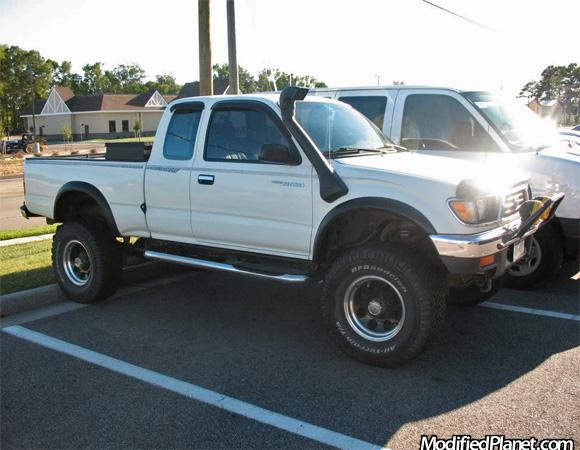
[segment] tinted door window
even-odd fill
[[[364,115],[382,130],[387,101],[387,97],[377,96],[347,96],[337,99],[352,106]]]
[[[290,149],[290,144],[272,118],[262,111],[246,109],[238,110],[217,110],[212,115],[205,153],[205,159],[213,161],[242,162],[259,162],[259,154],[264,144],[282,144]]]
[[[483,128],[467,110],[463,105],[453,98],[445,95],[428,94],[408,95],[405,103],[400,144],[410,149],[423,150],[452,150],[475,151],[498,151],[497,145]]]

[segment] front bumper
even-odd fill
[[[501,276],[509,266],[515,262],[514,253],[514,246],[524,240],[526,251],[530,248],[529,236],[533,235],[539,228],[553,217],[558,206],[564,197],[564,194],[558,194],[551,198],[534,199],[523,204],[520,208],[520,219],[512,222],[506,226],[477,234],[464,236],[450,235],[434,235],[430,236],[443,262],[450,273],[463,275],[485,273],[495,270],[494,278]]]

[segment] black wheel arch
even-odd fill
[[[315,237],[313,248],[313,259],[318,263],[323,263],[328,253],[328,244],[332,237],[332,230],[335,225],[344,219],[352,217],[357,214],[376,214],[386,219],[391,219],[394,221],[402,221],[413,224],[417,228],[423,232],[425,236],[436,234],[435,229],[431,223],[421,212],[409,205],[399,201],[391,199],[378,197],[366,197],[364,198],[353,199],[340,204],[327,213],[321,222]]]
[[[112,235],[119,236],[120,234],[111,209],[109,204],[105,197],[99,189],[89,183],[78,181],[71,181],[61,187],[56,197],[53,216],[55,222],[63,222],[80,219],[93,218],[103,220],[107,225]]]

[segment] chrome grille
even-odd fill
[[[515,214],[520,206],[527,200],[527,189],[523,189],[512,193],[506,196],[503,207],[503,217],[509,217]]]

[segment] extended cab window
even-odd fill
[[[210,122],[205,153],[205,160],[236,162],[259,162],[259,154],[264,144],[281,144],[289,148],[291,147],[289,142],[275,122],[269,115],[262,111],[250,109],[229,109],[214,111]]]
[[[446,95],[428,94],[414,94],[408,96],[405,103],[401,135],[401,144],[409,149],[422,150],[451,150],[474,151],[495,151],[499,150],[498,146],[483,128],[467,110],[464,106],[455,99]]]
[[[381,129],[382,129],[384,120],[384,115],[388,98],[381,96],[344,96],[337,99],[348,104],[359,111]]]
[[[189,160],[193,155],[195,142],[201,116],[202,112],[197,109],[176,109],[173,114],[167,132],[164,144],[164,158],[174,160]]]

